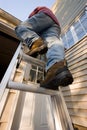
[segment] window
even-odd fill
[[[74,40],[72,34],[72,33],[69,29],[66,34],[67,38],[67,41],[70,48],[74,43]]]
[[[81,16],[80,20],[83,27],[86,33],[87,33],[87,12],[85,10],[85,13]]]
[[[68,30],[65,35],[61,36],[61,38],[63,42],[66,49],[70,48],[74,43],[74,38],[73,40],[72,32],[69,30]]]
[[[61,37],[63,44],[64,42],[64,46],[67,50],[69,47],[69,46],[67,42],[66,36],[64,35],[62,36]]]
[[[67,31],[64,35],[63,33],[63,37],[62,35],[61,38],[65,46],[66,49],[67,47],[67,49],[71,47],[73,44],[77,42],[87,34],[87,7],[86,7],[84,12],[78,20],[78,21],[73,23],[71,27],[70,27],[68,31],[67,29]]]
[[[79,41],[85,34],[84,30],[79,21],[78,21],[74,24],[74,28],[78,38]]]

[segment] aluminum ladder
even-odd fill
[[[60,86],[58,91],[56,91],[43,88],[40,88],[40,84],[35,81],[35,83],[29,82],[25,80],[25,82],[21,82],[19,81],[17,82],[13,80],[13,76],[14,77],[17,64],[18,64],[22,61],[23,61],[28,64],[32,64],[36,66],[37,66],[36,70],[37,68],[38,70],[38,66],[42,68],[43,68],[44,71],[45,64],[44,62],[38,59],[33,58],[29,56],[24,53],[23,52],[22,48],[22,44],[20,43],[10,63],[5,74],[4,75],[4,76],[0,84],[0,115],[1,117],[4,106],[7,94],[5,97],[5,99],[3,99],[3,96],[5,92],[5,89],[8,88],[8,92],[10,88],[11,89],[23,91],[35,93],[45,94],[46,95],[50,95],[51,99],[51,101],[53,108],[53,113],[55,121],[55,129],[58,130],[73,130],[73,129],[72,123],[66,106],[62,93],[61,88]],[[23,75],[22,80],[23,80],[24,76],[26,80],[27,76],[27,69],[25,69],[26,73]],[[37,72],[36,74],[36,79],[37,77]],[[28,66],[29,72],[30,70]]]

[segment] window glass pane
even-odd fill
[[[65,48],[68,49],[69,47],[68,42],[67,44],[67,40],[64,34],[62,37],[61,35],[61,38]]]
[[[84,29],[82,27],[79,21],[74,24],[75,31],[79,40],[85,35]]]
[[[80,19],[81,23],[87,33],[87,13],[85,12],[81,17]]]
[[[70,47],[74,44],[74,40],[72,34],[70,30],[68,30],[67,34],[66,32],[67,40],[69,47]]]

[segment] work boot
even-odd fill
[[[27,54],[27,55],[35,57],[39,54],[43,54],[47,52],[47,44],[40,38],[38,39],[37,40],[33,42],[32,47],[31,45],[30,50]]]
[[[58,90],[59,85],[60,86],[64,86],[62,87],[72,84],[73,80],[72,74],[70,72],[66,65],[64,60],[59,62],[58,62],[53,65],[48,71],[46,75],[45,80],[40,83],[40,87],[41,87],[54,90]]]

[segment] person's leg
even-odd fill
[[[20,23],[21,24],[17,26],[15,30],[17,35],[20,39],[21,40],[25,42],[29,48],[30,50],[29,55],[31,55],[36,52],[40,52],[40,50],[44,50],[42,49],[46,48],[46,43],[45,45],[41,37],[40,36],[40,35],[43,31],[44,30],[47,28],[49,28],[54,23],[51,18],[43,13],[39,13],[33,16],[34,17],[29,18],[25,21]]]
[[[48,70],[51,66],[57,62],[58,62],[64,59],[65,57],[64,45],[60,39],[60,34],[61,30],[59,26],[56,24],[55,24],[49,28],[45,31],[43,33],[41,37],[45,40],[48,44],[47,43],[48,50],[46,54],[47,61],[46,66],[46,71],[48,71]]]
[[[48,44],[48,50],[46,55],[47,59],[46,70],[47,71],[45,79],[41,84],[41,87],[57,90],[58,88],[58,86],[66,86],[72,83],[73,82],[73,78],[71,74],[66,65],[66,63],[64,59],[65,59],[64,46],[62,42],[59,37],[60,37],[60,27],[59,29],[58,25],[54,24],[54,25],[43,33],[42,36],[47,42]]]

